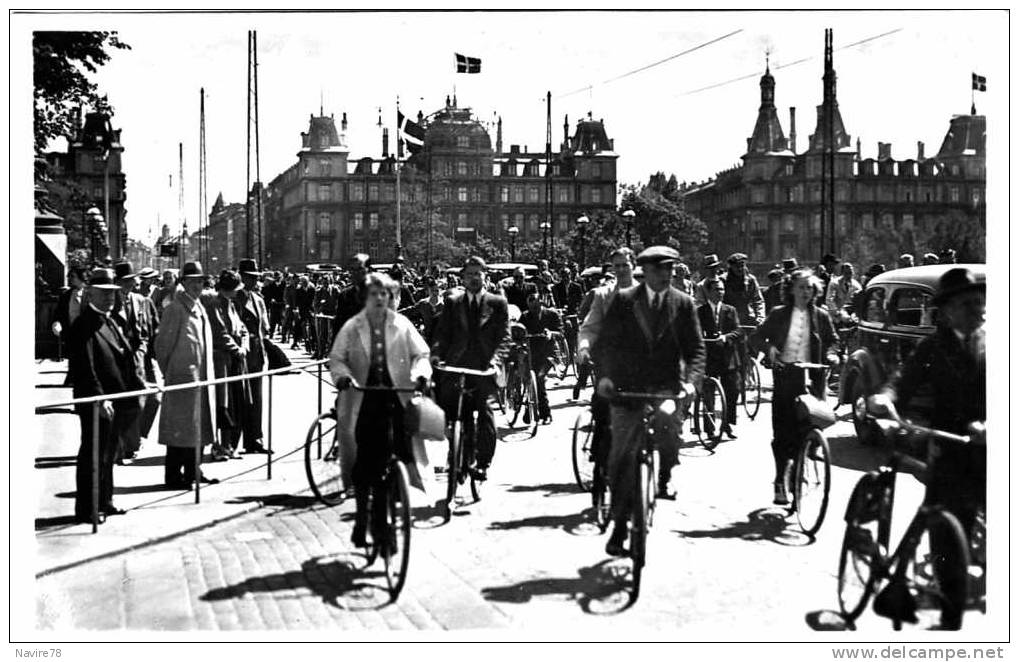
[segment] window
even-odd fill
[[[861,217],[861,223],[862,229],[866,230],[870,230],[874,228],[874,221],[873,214],[869,213],[864,213]]]
[[[765,233],[767,230],[767,215],[762,213],[756,213],[751,216],[751,231],[755,233]]]
[[[102,187],[94,187],[93,191],[93,195],[94,199],[100,200],[104,197],[104,192]]]
[[[950,197],[950,201],[955,203],[959,202],[959,187],[954,186],[949,189]]]
[[[925,188],[924,192],[924,196],[925,202],[931,202],[932,200],[932,195],[930,190]]]
[[[514,216],[514,225],[523,231],[527,229],[524,224],[524,213],[515,213]]]
[[[793,171],[794,167],[793,164],[786,164],[784,170],[786,176],[789,176],[793,175]]]
[[[368,201],[378,201],[379,197],[379,186],[376,182],[368,185]]]
[[[567,214],[558,214],[556,221],[556,234],[561,236],[566,235],[569,231],[569,219]]]
[[[364,224],[364,214],[361,212],[354,212],[353,226],[355,231],[362,231]]]
[[[561,175],[561,166],[557,164],[552,166],[552,176],[556,177]]]
[[[505,186],[500,186],[500,202],[506,203],[509,202],[509,187]]]
[[[843,237],[847,235],[849,230],[848,225],[848,218],[846,213],[840,212],[838,215],[838,231]]]
[[[369,216],[369,225],[370,229],[374,230],[378,229],[379,223],[379,214],[376,212],[371,212]]]
[[[903,229],[914,229],[914,214],[903,214],[902,218],[901,227]]]
[[[318,187],[318,200],[323,201],[327,201],[331,199],[330,190],[330,186],[327,184],[320,184]]]
[[[592,178],[600,178],[602,175],[602,169],[600,163],[592,163],[591,170],[591,174]]]
[[[785,196],[785,201],[788,202],[793,202],[793,193],[792,188],[788,187],[787,186],[784,190]]]
[[[570,202],[570,191],[567,186],[563,186],[558,188],[558,202]]]
[[[457,190],[457,200],[460,202],[468,202],[468,190],[466,186],[460,186]]]
[[[468,170],[467,163],[463,161],[458,161],[456,165],[457,176],[465,176],[468,174]]]
[[[537,186],[530,186],[528,189],[528,202],[535,203],[539,202],[539,190]]]
[[[446,176],[451,176],[453,173],[453,164],[450,162],[443,162],[443,174]]]
[[[754,187],[752,190],[752,202],[756,204],[763,204],[765,201],[766,195],[764,187]]]
[[[470,148],[470,136],[457,136],[457,140],[456,143],[458,148]]]
[[[530,214],[528,221],[528,227],[531,232],[536,232],[540,231],[539,225],[540,223],[539,216],[536,214]]]
[[[782,231],[787,233],[796,232],[796,225],[795,216],[792,214],[784,214],[782,218]]]
[[[350,199],[353,201],[364,201],[364,185],[360,183],[356,183],[351,185],[350,190]]]
[[[891,212],[886,212],[881,215],[881,227],[884,229],[892,229],[894,225],[894,216]]]
[[[509,214],[500,214],[500,220],[501,226],[504,231],[509,227]]]
[[[388,201],[395,201],[395,185],[387,183],[383,188],[383,200]]]
[[[753,242],[753,247],[751,251],[751,260],[757,262],[765,261],[766,257],[765,245],[763,241],[758,240]]]
[[[452,199],[452,189],[448,186],[444,186],[442,190],[442,199],[447,201]]]
[[[821,213],[814,213],[811,220],[812,220],[811,224],[812,232],[816,234],[820,233],[821,225]]]
[[[591,191],[591,202],[595,204],[601,204],[601,194],[602,192],[600,188],[594,187]]]
[[[933,326],[935,308],[930,305],[931,293],[917,288],[899,288],[893,293],[892,300],[888,308],[888,322],[895,325],[914,326]]]
[[[513,202],[518,203],[524,203],[524,190],[522,186],[513,186]]]
[[[912,200],[912,192],[907,190],[904,193],[905,202],[911,202]]]
[[[885,299],[885,292],[884,288],[878,287],[869,290],[866,294],[864,306],[864,320],[871,323],[884,324],[886,320]]]
[[[327,159],[323,159],[319,161],[320,176],[331,176],[332,172],[332,166],[331,162]]]
[[[457,213],[457,229],[470,229],[470,226],[468,222],[468,214],[464,212]]]

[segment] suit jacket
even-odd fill
[[[671,286],[665,290],[662,316],[656,329],[652,325],[652,315],[648,302],[646,284],[640,284],[618,291],[605,317],[595,350],[604,368],[603,374],[611,379],[619,389],[637,391],[666,390],[677,391],[682,381],[698,386],[704,374],[705,358],[705,346],[692,299]]]
[[[529,334],[537,334],[546,330],[562,332],[563,324],[559,314],[553,309],[543,308],[538,316],[533,315],[529,309],[521,317],[519,321],[526,329]],[[555,350],[551,339],[535,338],[530,341],[530,348],[532,364],[536,370],[549,360]]]
[[[719,317],[717,326],[715,321],[713,311],[709,303],[705,303],[696,309],[704,338],[725,338],[725,343],[719,342],[706,343],[707,348],[706,371],[709,375],[717,375],[725,371],[739,368],[739,354],[736,343],[739,336],[739,322],[737,310],[732,306],[721,302],[719,308]]]
[[[55,312],[54,321],[60,323],[62,331],[61,336],[67,343],[69,331],[73,322],[70,318],[70,307],[72,298],[76,291],[72,288],[68,288],[63,291],[59,295]],[[82,296],[80,306],[78,313],[80,315],[88,305],[85,300],[84,291],[81,291]]]
[[[525,282],[518,286],[515,281],[504,288],[505,296],[507,303],[515,305],[523,312],[527,310],[526,301],[528,294],[532,292],[537,292],[538,288],[532,283]]]
[[[735,277],[729,272],[722,279],[725,284],[725,291],[723,302],[732,306],[736,309],[740,324],[758,324],[763,321],[765,314],[764,298],[761,293],[757,279],[749,274],[743,279]]]
[[[247,329],[250,340],[248,353],[246,357],[246,364],[249,372],[257,372],[264,369],[266,361],[264,345],[264,341],[268,334],[268,313],[265,301],[259,293],[241,290],[236,301],[238,313],[242,322]]]
[[[577,312],[584,295],[583,290],[579,284],[573,281],[561,281],[552,286],[552,293],[558,306],[565,309],[569,315]]]
[[[105,317],[86,305],[72,326],[69,336],[69,367],[73,381],[73,397],[80,398],[113,394],[144,389],[146,384],[140,379],[134,353],[121,333],[110,326],[117,326],[112,320],[108,323]],[[115,408],[138,407],[138,398],[112,401]]]
[[[466,291],[460,291],[450,297],[443,308],[435,329],[432,352],[436,356],[452,365],[477,369],[486,369],[497,355],[504,358],[509,349],[509,324],[506,298],[481,290],[479,303],[480,315],[477,331],[473,333],[468,320],[468,297]]]
[[[130,292],[117,303],[111,315],[119,324],[133,351],[147,353],[150,345],[156,335],[158,324],[158,317],[154,302],[149,298],[134,292]]]

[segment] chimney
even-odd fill
[[[752,137],[749,137],[746,139],[747,151],[749,153],[751,149]]]
[[[387,127],[383,127],[382,140],[382,154],[383,158],[388,158],[389,154],[389,149],[388,151],[389,143],[389,135]]]
[[[563,145],[565,149],[569,149],[569,132],[568,115],[564,115],[564,122],[563,126],[564,132],[564,140]]]
[[[891,143],[878,142],[878,159],[880,160],[891,159]]]
[[[796,152],[796,107],[789,107],[790,119],[790,133],[789,138],[791,151]]]
[[[342,113],[341,126],[341,130],[345,132],[347,131],[347,127],[348,125],[347,120],[347,116],[345,112]]]
[[[861,144],[861,140],[858,136],[856,143],[856,158],[860,160],[862,153]]]
[[[922,162],[925,158],[924,151],[925,146],[923,141],[917,141],[917,160]]]
[[[502,121],[501,116],[498,118],[497,127],[496,150],[497,154],[502,152]]]

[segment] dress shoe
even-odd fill
[[[774,486],[774,496],[773,505],[789,505],[789,501],[787,491],[784,485],[780,483],[776,483]]]
[[[722,428],[722,434],[727,435],[730,440],[736,440],[738,437],[734,432],[731,426],[726,426]]]
[[[367,547],[366,533],[367,527],[365,523],[355,522],[351,537],[351,542],[355,547],[362,548]]]
[[[74,523],[79,524],[92,524],[92,520],[91,516],[86,514],[82,515],[76,514],[74,517]],[[101,524],[105,522],[105,515],[100,511],[98,518],[98,523]]]
[[[201,483],[206,484],[214,485],[215,484],[219,484],[220,480],[217,478],[209,478],[203,474],[200,479]]]
[[[617,523],[614,527],[609,539],[606,544],[605,550],[608,555],[617,557],[626,555],[626,551],[624,545],[627,535],[627,527],[625,523],[621,524]]]
[[[244,454],[271,454],[274,452],[264,447],[261,443],[257,443],[252,445],[244,447]]]
[[[487,480],[487,467],[476,466],[470,469],[471,474],[475,480],[475,481],[482,482]]]
[[[128,511],[117,507],[111,504],[108,505],[103,507],[99,510],[103,515],[108,517],[110,516],[123,515]]]
[[[657,499],[670,500],[675,500],[676,496],[675,491],[671,490],[668,483],[659,483],[656,496]]]

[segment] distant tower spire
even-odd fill
[[[324,95],[322,90],[320,87],[320,117],[324,116]]]

